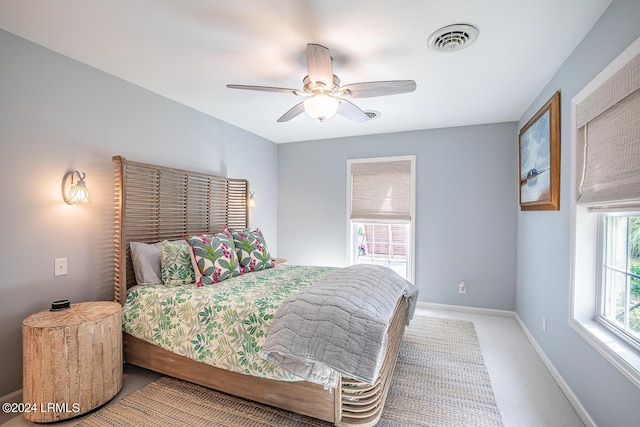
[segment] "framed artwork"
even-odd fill
[[[560,206],[560,92],[558,91],[552,97],[519,132],[519,182],[520,206],[521,210],[559,210]]]

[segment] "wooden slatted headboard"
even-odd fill
[[[244,228],[248,226],[248,210],[247,205],[248,181],[129,161],[119,155],[112,158],[115,165],[115,301],[124,304],[127,289],[135,284],[129,245],[132,241],[150,243],[178,239],[187,234],[216,232],[226,227]]]

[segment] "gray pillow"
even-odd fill
[[[155,284],[162,283],[161,276],[161,256],[162,242],[151,244],[136,242],[130,242],[131,256],[135,278],[138,285]]]

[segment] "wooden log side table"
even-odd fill
[[[120,303],[101,301],[71,304],[69,309],[58,311],[42,311],[27,317],[23,322],[23,388],[24,418],[34,422],[51,422],[78,416],[103,404],[115,396],[122,388],[123,361],[122,354],[122,320]]]

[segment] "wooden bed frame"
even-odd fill
[[[121,156],[114,156],[115,172],[115,301],[124,304],[127,289],[135,284],[129,249],[130,241],[153,243],[167,239],[174,240],[191,233],[216,232],[226,226],[241,228],[248,226],[248,210],[247,205],[248,181],[128,161]],[[404,331],[406,316],[406,298],[400,298],[388,329],[388,346],[378,380],[372,385],[343,377],[336,388],[325,389],[320,385],[305,381],[290,382],[254,377],[221,369],[175,354],[125,333],[123,337],[125,362],[241,397],[331,422],[338,426],[372,426],[379,422],[387,395]]]

